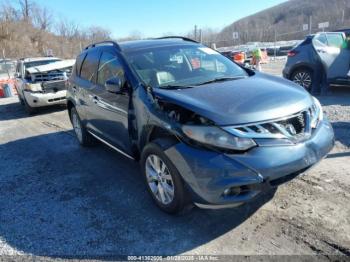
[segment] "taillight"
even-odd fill
[[[288,57],[292,57],[296,55],[297,55],[298,52],[294,50],[292,50],[288,52]]]

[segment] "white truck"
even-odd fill
[[[36,58],[24,58],[19,60],[17,64],[15,77],[16,76],[15,86],[21,103],[29,114],[34,113],[38,108],[53,105],[66,104],[66,82],[71,74],[75,61],[76,60],[63,60],[53,57],[38,57]]]

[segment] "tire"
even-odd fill
[[[311,92],[313,80],[313,75],[312,71],[306,68],[302,68],[304,69],[299,69],[293,72],[293,73],[291,76],[291,80],[295,83],[301,86],[306,90],[309,92]]]
[[[82,123],[78,114],[75,108],[73,107],[70,112],[70,117],[73,128],[76,135],[77,139],[82,146],[91,146],[95,144],[95,139],[91,136],[93,135],[89,134],[86,128]]]
[[[32,115],[36,113],[37,111],[37,109],[33,107],[30,106],[27,102],[25,98],[25,96],[22,101],[20,99],[21,103],[22,104],[23,104],[25,108],[25,111],[30,115]]]
[[[170,214],[176,214],[184,212],[190,205],[188,194],[185,189],[184,184],[178,170],[171,161],[164,153],[164,149],[156,143],[152,142],[145,146],[141,156],[141,162],[142,172],[149,192],[156,205],[163,211]],[[157,163],[157,157],[160,161],[158,167],[159,173],[156,175]],[[171,198],[171,192],[173,192],[173,196]],[[152,166],[152,158],[154,165]],[[160,172],[163,168],[164,172]]]

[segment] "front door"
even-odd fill
[[[108,52],[103,52],[100,59],[97,75],[96,84],[90,94],[94,104],[94,111],[91,117],[91,123],[96,131],[103,136],[103,139],[117,147],[121,150],[130,155],[131,153],[131,146],[129,134],[128,112],[130,99],[130,87],[125,79],[124,70],[116,55]],[[105,85],[106,81],[115,77],[122,79],[123,87],[121,92],[116,93],[112,93],[106,90]]]

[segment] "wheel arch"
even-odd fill
[[[311,65],[302,63],[300,64],[298,64],[293,67],[290,71],[291,72],[289,76],[289,80],[292,80],[293,75],[298,71],[302,70],[302,69],[310,71],[313,75],[314,71],[314,69]]]
[[[172,132],[162,127],[155,125],[151,125],[144,128],[144,129],[141,135],[140,144],[140,152],[143,152],[142,151],[147,144],[151,142],[160,143],[160,141],[164,141],[159,145],[164,148],[169,147],[174,144],[178,142],[179,140]],[[165,141],[169,141],[167,143],[163,142]]]
[[[67,102],[67,108],[70,120],[71,120],[71,112],[72,108],[76,107],[75,106],[75,104],[72,100],[68,99]]]

